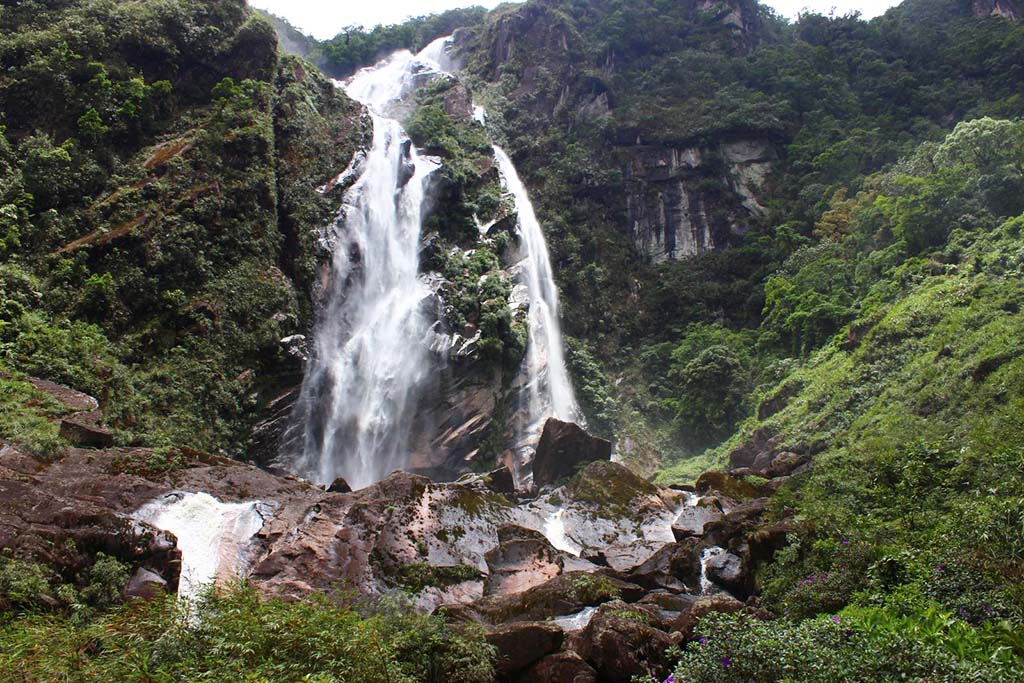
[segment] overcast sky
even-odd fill
[[[329,38],[337,34],[341,28],[356,24],[368,26],[397,23],[411,16],[418,16],[447,9],[474,5],[495,6],[501,0],[250,0],[251,4],[288,19],[290,23],[318,38]],[[890,7],[897,4],[899,0],[767,0],[767,3],[786,16],[795,16],[800,10],[807,9],[828,13],[834,9],[839,15],[856,9],[866,17],[877,16]]]

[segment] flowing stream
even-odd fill
[[[205,493],[173,493],[148,503],[137,511],[134,517],[175,535],[182,559],[178,591],[179,598],[189,599],[196,596],[203,588],[221,579],[238,577],[244,573],[248,564],[248,553],[252,539],[264,525],[258,502],[224,503]]]

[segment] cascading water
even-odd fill
[[[415,86],[422,75],[440,71],[437,64],[403,51],[376,66],[362,70],[345,85],[348,94],[371,109],[374,130],[372,147],[366,155],[361,176],[348,193],[337,223],[338,235],[333,248],[332,280],[327,302],[320,315],[313,352],[297,406],[297,418],[303,429],[300,451],[292,456],[292,470],[324,485],[341,476],[355,489],[368,485],[405,466],[418,398],[431,378],[434,353],[447,351],[432,328],[437,318],[429,313],[432,292],[419,275],[418,255],[426,179],[439,166],[435,160],[419,156],[398,122],[386,117],[390,106]]]
[[[530,455],[546,419],[553,416],[561,420],[583,423],[583,416],[577,405],[565,361],[560,327],[558,294],[545,238],[528,193],[507,153],[496,145],[494,151],[503,182],[515,201],[523,258],[517,267],[520,273],[520,283],[527,288],[529,300],[528,341],[527,351],[522,370],[526,380],[525,397],[527,404],[525,424],[518,425],[517,466]],[[480,112],[479,116],[482,120],[487,114]]]
[[[286,456],[294,472],[325,485],[340,476],[356,489],[373,483],[407,464],[418,403],[450,348],[451,340],[439,332],[433,294],[419,273],[418,255],[426,181],[439,164],[435,160],[419,156],[397,121],[388,116],[400,116],[404,97],[454,65],[447,51],[452,39],[444,36],[414,55],[403,50],[374,66],[362,70],[344,85],[348,94],[371,109],[374,127],[373,145],[359,164],[360,177],[346,195],[345,207],[336,222],[330,290],[315,333],[316,339],[296,409],[295,423],[303,433],[286,439]],[[519,482],[519,465],[531,456],[546,417],[582,422],[565,364],[558,315],[558,296],[544,236],[525,188],[506,152],[493,148],[501,176],[517,207],[522,259],[517,265],[519,287],[525,288],[529,304],[528,347],[521,371],[520,412],[513,470]],[[479,108],[473,113],[482,124],[486,114]]]
[[[245,572],[248,562],[249,547],[252,539],[264,524],[259,502],[235,503],[224,503],[205,493],[173,493],[148,503],[135,513],[134,517],[175,535],[182,558],[178,594],[180,598],[189,599],[196,596],[203,588],[221,579],[237,577]]]

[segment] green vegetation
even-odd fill
[[[66,3],[17,3],[0,13],[0,60],[6,77],[0,82],[0,259],[0,358],[14,369],[70,385],[99,397],[108,422],[132,443],[157,446],[174,444],[241,454],[260,408],[297,369],[286,364],[277,340],[308,328],[311,319],[310,290],[318,254],[312,229],[330,218],[338,200],[314,192],[324,181],[323,165],[345,168],[362,130],[355,106],[300,60],[278,57],[272,26],[249,13],[241,0],[202,3],[77,0]],[[11,437],[24,426],[5,426],[3,437]]]
[[[313,46],[310,57],[328,74],[337,78],[345,78],[359,68],[373,63],[398,49],[407,49],[417,52],[435,39],[452,33],[458,28],[476,24],[484,18],[486,11],[483,7],[467,7],[414,18],[398,25],[379,25],[369,29],[354,26],[346,29],[333,38]]]
[[[136,601],[103,613],[82,626],[60,614],[25,614],[0,621],[0,679],[39,682],[55,680],[84,681],[100,678],[116,681],[244,680],[257,682],[353,680],[386,683],[487,683],[493,679],[493,652],[477,629],[448,626],[443,620],[384,605],[362,607],[329,601],[325,596],[301,602],[262,599],[253,588],[238,586],[221,593],[207,595],[195,604],[180,607],[172,597],[148,602]]]
[[[1021,638],[1002,628],[973,629],[960,623],[950,615],[931,611],[903,617],[883,610],[849,609],[840,615],[796,622],[786,619],[763,621],[737,615],[717,615],[701,621],[698,641],[687,646],[674,677],[680,683],[745,683],[749,681],[819,683],[838,680],[879,682],[898,680],[957,682],[966,681],[994,682],[1012,680],[1021,675],[1020,660],[1014,661],[1014,648],[1020,648]]]
[[[59,429],[55,418],[66,412],[63,406],[47,395],[37,390],[29,383],[10,375],[0,364],[0,431],[6,439],[25,448],[39,457],[48,458],[57,454],[66,444],[59,434]]]

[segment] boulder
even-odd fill
[[[757,498],[741,504],[730,510],[720,520],[712,521],[705,525],[704,538],[709,543],[727,548],[734,539],[742,539],[760,524],[761,518],[767,506],[768,498]]]
[[[731,552],[722,552],[711,557],[706,564],[706,573],[709,580],[725,589],[734,595],[745,598],[749,591],[749,574],[746,570],[745,564],[741,558]]]
[[[736,475],[728,472],[711,471],[701,474],[696,483],[697,493],[704,494],[714,491],[734,499],[744,500],[758,497],[760,493],[759,488]]]
[[[572,475],[580,465],[595,461],[610,460],[612,445],[610,441],[592,436],[577,425],[550,418],[546,422],[536,449],[533,465],[533,481],[535,486],[540,487],[557,482]]]
[[[750,437],[729,454],[729,463],[732,468],[750,467],[761,453],[774,450],[776,446],[776,441],[772,432],[767,427],[761,427],[752,433]]]
[[[695,635],[695,628],[701,618],[713,612],[734,613],[744,609],[745,605],[734,597],[726,594],[718,594],[707,596],[702,596],[682,611],[679,616],[671,625],[671,629],[681,635],[683,641],[693,640]]]
[[[60,436],[78,446],[90,448],[108,448],[113,446],[114,440],[112,432],[98,425],[90,414],[86,413],[62,419],[60,426]]]
[[[653,619],[649,611],[617,601],[601,606],[583,631],[572,638],[572,648],[597,671],[599,681],[609,683],[630,683],[635,677],[645,680],[652,678],[661,681],[668,675],[674,662],[666,652],[677,643],[670,635],[649,624]]]
[[[505,678],[524,669],[543,657],[560,649],[565,634],[557,625],[547,622],[516,622],[496,627],[486,634],[487,642],[497,650],[496,670],[500,677]]]
[[[493,624],[521,621],[537,621],[555,617],[573,615],[590,606],[596,606],[608,601],[618,599],[630,602],[640,599],[646,592],[642,587],[602,573],[566,572],[540,585],[517,594],[487,596],[471,605],[477,619]]]
[[[591,666],[576,653],[571,651],[565,651],[546,656],[536,663],[519,678],[519,683],[598,683],[597,674]]]
[[[695,505],[684,508],[673,524],[672,530],[677,542],[689,537],[700,536],[704,533],[704,528],[707,523],[720,520],[724,515],[721,505],[717,499],[711,498],[701,498]]]
[[[336,477],[327,489],[327,493],[348,493],[352,492],[351,487],[343,477]]]
[[[810,462],[810,458],[808,456],[790,452],[782,452],[775,456],[764,470],[765,477],[773,478],[782,477],[791,475],[800,467]]]
[[[562,570],[562,563],[559,554],[541,533],[514,525],[508,524],[498,528],[498,547],[487,552],[485,557],[490,573],[485,586],[486,593],[517,593],[541,584],[560,574]]]
[[[628,580],[651,590],[660,589],[675,593],[681,593],[698,587],[700,574],[699,555],[697,549],[698,539],[689,538],[680,543],[673,543],[666,545],[627,575]]]
[[[163,596],[167,591],[167,582],[157,573],[141,567],[135,571],[123,592],[123,597],[125,601],[133,599],[151,600]]]

